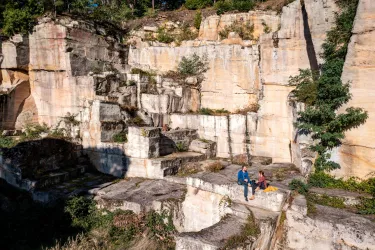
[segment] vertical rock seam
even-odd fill
[[[304,36],[306,43],[306,49],[310,66],[310,69],[313,71],[318,71],[319,69],[319,67],[313,42],[309,25],[308,16],[304,2],[301,1],[301,8],[303,19],[304,32]]]

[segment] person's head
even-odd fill
[[[264,176],[264,172],[263,171],[259,171],[259,175],[258,173],[259,176]]]
[[[246,166],[242,166],[242,171],[246,172],[247,171],[247,167]]]

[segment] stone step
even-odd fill
[[[206,156],[202,154],[193,152],[178,152],[163,157],[150,159],[132,158],[129,159],[129,165],[126,174],[127,177],[137,177],[158,179],[162,179],[166,176],[178,174],[177,173],[180,167],[184,164],[188,162],[196,162],[204,160]]]

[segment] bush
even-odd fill
[[[223,109],[216,109],[218,110],[207,108],[201,108],[198,112],[203,115],[226,115],[231,113],[227,110]]]
[[[213,1],[211,0],[186,0],[185,5],[186,8],[189,9],[193,9],[193,10],[197,9],[201,9],[206,7],[211,6]]]
[[[289,188],[292,190],[294,190],[298,192],[299,194],[303,194],[304,195],[308,193],[308,189],[309,189],[307,184],[306,184],[300,180],[296,179],[293,179],[289,184]]]
[[[252,25],[248,22],[241,22],[236,20],[230,25],[225,26],[224,29],[219,32],[219,35],[221,39],[227,39],[230,32],[234,32],[238,34],[242,39],[247,40],[253,40],[254,38],[254,34],[253,36],[254,31],[254,27],[253,23]]]
[[[70,216],[72,220],[72,225],[76,227],[80,227],[86,230],[89,230],[93,225],[93,217],[95,214],[96,209],[94,201],[91,199],[80,196],[78,197],[74,197],[66,201],[65,212],[67,212]]]
[[[9,148],[13,147],[17,144],[15,140],[13,138],[4,136],[3,137],[0,133],[0,148]]]
[[[218,15],[224,14],[225,12],[237,10],[241,12],[247,12],[253,9],[254,5],[255,5],[253,1],[249,0],[226,0],[224,1],[218,1],[214,6],[216,10]]]
[[[44,12],[43,4],[39,1],[31,0],[26,1],[9,1],[8,4],[4,3],[5,8],[4,12],[0,14],[4,19],[2,23],[0,21],[0,25],[2,24],[3,27],[0,26],[0,30],[2,27],[2,33],[8,36],[11,36],[17,33],[26,34],[32,30],[32,28],[36,23],[36,18]]]
[[[179,152],[184,152],[188,150],[188,149],[183,142],[180,142],[176,143],[176,150]]]
[[[346,180],[339,178],[337,179],[326,173],[322,172],[316,172],[311,174],[309,178],[309,185],[312,186],[322,188],[334,188],[346,190],[348,191],[369,193],[375,197],[375,178],[371,178],[366,180],[361,181],[354,177],[352,177]]]
[[[125,132],[122,132],[118,133],[114,135],[113,136],[113,141],[117,143],[122,143],[127,142],[127,134]]]
[[[200,28],[200,27],[202,20],[202,12],[199,10],[198,10],[195,15],[194,20],[194,27],[199,30]]]
[[[325,194],[321,195],[317,194],[309,194],[308,198],[310,202],[312,202],[320,205],[333,207],[336,208],[345,208],[344,199],[339,197],[337,197],[329,196]]]
[[[178,71],[181,75],[188,76],[200,75],[208,71],[208,63],[207,54],[202,57],[198,56],[195,52],[194,54],[188,57],[183,57],[178,66]]]
[[[174,38],[169,31],[168,32],[165,28],[159,27],[157,33],[157,41],[158,41],[162,43],[171,43],[175,40]]]

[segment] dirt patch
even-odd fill
[[[263,2],[256,5],[255,9],[260,10],[269,10],[276,11],[279,13],[281,13],[283,7],[295,1],[296,0],[270,0]]]
[[[137,19],[127,21],[124,25],[124,29],[125,28],[129,30],[138,29],[143,26],[155,26],[155,25],[159,26],[164,23],[168,21],[184,23],[190,26],[193,26],[195,17],[197,10],[178,9],[180,10],[168,11],[164,11],[158,12],[155,17],[144,17]],[[212,8],[207,8],[202,10],[202,19],[212,15],[216,15],[216,10]]]

